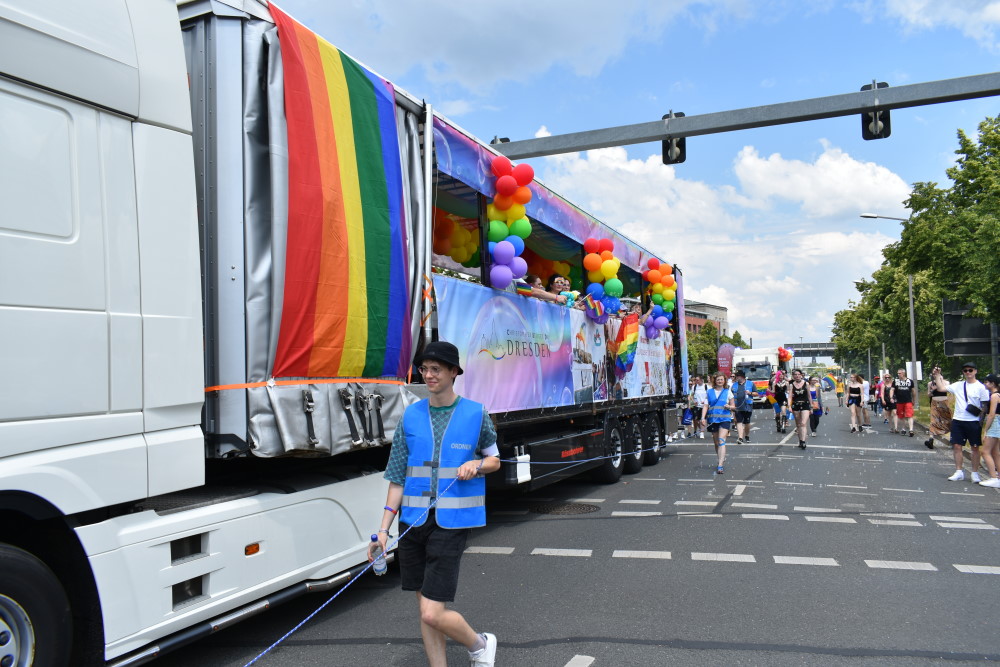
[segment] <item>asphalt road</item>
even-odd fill
[[[659,464],[606,487],[583,480],[552,486],[520,498],[491,498],[489,526],[474,533],[463,561],[459,595],[455,605],[477,630],[494,632],[500,638],[496,664],[570,667],[637,665],[915,665],[948,662],[1000,661],[999,608],[995,574],[1000,574],[1000,492],[966,482],[946,481],[953,468],[950,452],[925,449],[921,437],[892,436],[880,422],[869,436],[849,434],[846,409],[833,409],[803,452],[793,434],[777,434],[766,412],[756,412],[752,445],[731,445],[725,475],[714,476],[715,458],[710,440],[689,439],[670,446]],[[425,665],[413,595],[400,591],[397,567],[384,577],[365,576],[255,665]],[[243,666],[327,600],[318,596],[302,598],[161,658],[157,667]],[[449,664],[466,665],[464,647],[449,646]]]

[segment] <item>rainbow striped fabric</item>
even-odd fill
[[[639,332],[638,315],[633,313],[624,317],[616,339],[617,343],[617,352],[615,357],[616,373],[622,375],[630,371],[633,365],[638,345]]]
[[[523,282],[517,282],[515,286],[517,294],[524,296],[532,296],[532,287]]]
[[[604,313],[604,308],[602,302],[593,298],[591,294],[586,294],[584,300],[586,308],[594,312],[596,317],[601,317]]]
[[[392,85],[371,73],[327,42],[271,5],[270,10],[277,27],[284,73],[284,97],[288,137],[289,203],[285,282],[279,334],[273,372],[273,377],[403,377],[408,366],[411,347],[401,165],[395,116],[395,97]]]

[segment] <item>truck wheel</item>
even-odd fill
[[[620,423],[614,419],[608,419],[605,428],[605,456],[609,457],[602,462],[601,466],[594,471],[593,478],[596,482],[609,484],[617,482],[622,475],[625,443]]]
[[[43,667],[64,667],[68,664],[73,634],[70,607],[61,583],[45,563],[26,551],[12,546],[0,545],[0,665]]]
[[[662,430],[660,425],[660,421],[656,413],[650,413],[645,415],[642,421],[642,427],[645,433],[644,441],[647,451],[644,452],[643,462],[645,466],[651,466],[655,465],[659,462],[661,449],[663,445],[662,438]]]
[[[641,420],[639,417],[634,417],[628,420],[626,428],[627,438],[626,436],[625,449],[626,453],[623,466],[625,474],[634,474],[640,472],[643,466],[643,442]]]

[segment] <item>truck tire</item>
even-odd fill
[[[642,417],[642,428],[644,432],[645,451],[643,460],[644,466],[651,466],[655,465],[659,462],[661,450],[663,446],[663,433],[658,413],[648,413]]]
[[[643,448],[642,426],[640,417],[636,416],[631,418],[626,422],[625,431],[626,435],[625,440],[625,453],[623,467],[625,474],[634,474],[640,472],[643,466],[644,455]]]
[[[596,482],[610,484],[617,482],[621,477],[623,472],[625,441],[621,425],[616,419],[608,418],[605,427],[605,456],[608,456],[593,473],[593,478]]]
[[[61,582],[47,565],[27,551],[8,545],[0,545],[0,664],[23,665],[34,667],[64,667],[68,666],[73,634],[70,606]]]

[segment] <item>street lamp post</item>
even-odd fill
[[[914,387],[913,398],[914,409],[919,407],[919,397],[920,393],[917,389],[917,361],[915,337],[914,307],[913,300],[913,275],[908,273],[909,322],[910,326],[911,348],[911,355]],[[909,218],[901,218],[870,213],[864,213],[859,216],[868,219],[888,219],[903,222],[907,222]]]

